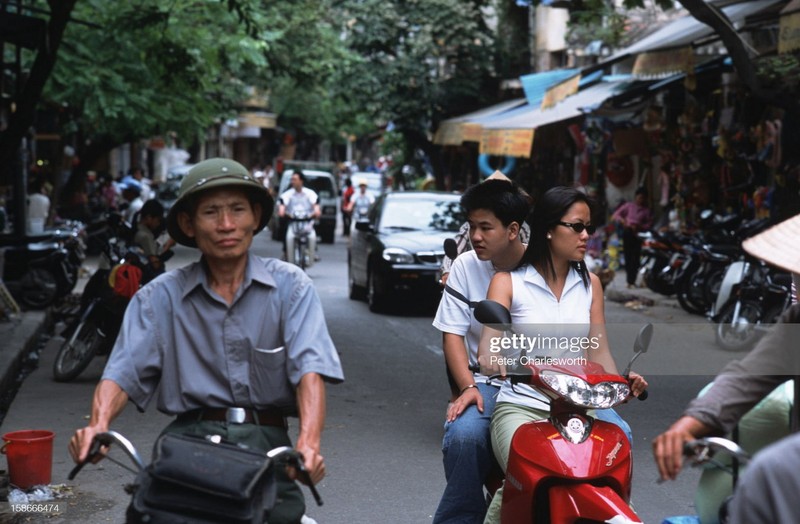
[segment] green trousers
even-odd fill
[[[175,420],[166,427],[162,433],[177,433],[201,436],[210,435],[218,435],[228,441],[245,445],[251,448],[266,452],[276,447],[283,446],[292,446],[287,431],[283,428],[272,426],[260,426],[252,424],[228,424],[224,422],[199,420]],[[279,466],[276,470],[277,492],[277,500],[274,508],[268,513],[266,521],[270,524],[295,524],[300,522],[305,510],[305,504],[303,495],[297,484],[289,478],[283,468]]]

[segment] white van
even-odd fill
[[[321,217],[315,227],[318,236],[321,242],[330,244],[334,242],[339,200],[334,176],[328,171],[310,170],[301,170],[305,177],[304,186],[316,192],[319,198],[319,203],[321,210]],[[278,197],[290,188],[290,178],[295,169],[286,169],[281,176],[277,193]],[[281,241],[285,228],[281,227],[277,216],[278,202],[276,202],[275,210],[276,226],[272,232],[272,239]]]

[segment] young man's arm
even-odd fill
[[[479,411],[483,413],[483,399],[478,388],[468,386],[476,384],[472,373],[469,369],[469,361],[464,336],[452,333],[443,332],[443,349],[447,366],[460,393],[458,397],[454,399],[447,411],[447,421],[452,422],[470,405],[474,403]]]

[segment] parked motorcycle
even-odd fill
[[[791,274],[774,270],[761,260],[747,260],[731,265],[723,281],[723,286],[718,299],[717,307],[718,313],[711,318],[717,324],[715,333],[718,345],[723,349],[731,351],[741,351],[750,349],[761,336],[768,325],[775,323],[780,316],[791,304]]]
[[[45,309],[75,284],[69,264],[69,252],[56,242],[48,241],[46,242],[32,242],[16,243],[2,247],[3,253],[3,280],[15,300],[24,306],[33,309]]]
[[[511,375],[508,380],[530,383],[550,398],[550,413],[548,419],[524,424],[517,430],[511,442],[501,512],[501,521],[518,523],[537,522],[556,522],[561,524],[583,522],[612,522],[641,523],[640,519],[630,506],[632,468],[630,443],[622,430],[616,425],[596,419],[588,414],[590,410],[611,408],[629,400],[631,392],[626,376],[609,375],[596,363],[589,362],[583,365],[533,364],[526,367],[530,375]],[[475,318],[484,324],[511,325],[510,313],[505,307],[487,299],[475,307]],[[652,324],[642,327],[634,345],[635,353],[623,375],[629,374],[631,363],[647,350],[652,334]]]
[[[688,242],[682,246],[686,259],[675,276],[676,297],[680,305],[690,313],[713,316],[718,309],[715,308],[725,274],[729,266],[745,256],[740,243],[745,239],[762,231],[769,225],[767,220],[762,219],[740,222],[735,215],[719,219],[710,226],[690,237]],[[720,228],[731,226],[738,223],[735,228],[729,231]]]
[[[81,305],[78,316],[70,323],[64,331],[66,339],[58,351],[53,366],[53,373],[55,381],[64,382],[74,380],[83,372],[95,356],[109,355],[117,337],[128,302],[139,287],[153,271],[149,269],[149,261],[137,249],[129,249],[113,242],[106,247],[107,262],[95,272],[87,283],[81,298]]]
[[[684,240],[678,235],[668,232],[648,231],[639,233],[638,237],[642,240],[642,249],[640,273],[642,280],[649,289],[657,293],[669,296],[674,295],[676,288],[675,283],[676,275],[684,263],[687,257],[683,249]]]

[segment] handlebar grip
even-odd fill
[[[78,473],[82,470],[84,466],[91,462],[100,452],[101,442],[95,437],[92,442],[91,446],[87,455],[86,459],[76,465],[70,472],[68,476],[68,480],[74,480]]]

